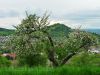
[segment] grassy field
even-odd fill
[[[23,67],[25,68],[17,68],[16,69],[14,68],[9,67],[11,68],[0,68],[0,75],[100,75],[100,67],[72,67],[68,66],[70,67],[66,66],[68,67],[65,66],[64,67],[54,68],[45,68],[41,67],[31,68]]]

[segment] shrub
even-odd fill
[[[6,57],[4,57],[0,56],[0,67],[7,67],[11,65],[10,59],[9,61]]]
[[[47,62],[47,57],[44,55],[39,55],[41,54],[37,55],[30,55],[23,58],[19,58],[19,66],[27,66],[31,67],[36,66],[45,66]]]

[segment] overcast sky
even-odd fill
[[[47,12],[51,13],[50,19],[52,22],[50,23],[57,23],[55,22],[63,23],[73,28],[78,28],[76,27],[82,26],[82,28],[100,28],[100,0],[0,0],[0,27],[7,28],[13,28],[12,25],[16,25],[20,24],[20,22],[24,17],[25,19],[25,11],[28,11],[30,14],[30,12],[34,14],[34,13],[41,14],[46,11],[49,11]]]

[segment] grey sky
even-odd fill
[[[20,23],[20,22],[25,16],[25,11],[31,12],[35,13],[40,14],[46,11],[50,12],[51,14],[50,18],[52,22],[50,23],[57,23],[55,22],[63,23],[73,28],[77,28],[76,27],[81,25],[83,29],[84,28],[100,28],[100,0],[0,0],[0,27],[7,28],[12,28],[12,25],[16,25]]]

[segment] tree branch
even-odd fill
[[[68,55],[62,60],[62,61],[60,65],[64,65],[69,59],[73,57],[76,53],[72,53]]]
[[[80,52],[74,52],[72,53],[71,53],[68,55],[62,60],[60,65],[62,65],[66,64],[67,61],[71,58],[78,53]],[[78,50],[85,47],[85,44],[84,44],[80,46]]]

